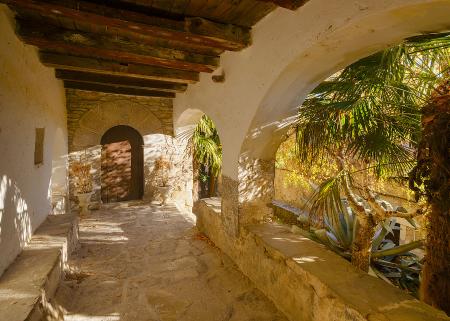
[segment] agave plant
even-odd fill
[[[385,220],[378,225],[374,236],[372,240],[370,269],[372,273],[389,283],[405,289],[412,294],[417,295],[417,291],[419,287],[419,275],[422,267],[417,256],[409,251],[423,246],[423,240],[417,241],[397,246],[393,241],[387,238],[388,234],[393,234],[397,218],[391,217]],[[357,217],[353,212],[346,198],[341,200],[343,211],[339,214],[337,218],[325,216],[324,221],[325,229],[313,229],[313,237],[343,257],[350,260],[352,255],[352,248],[356,233],[359,227]],[[414,220],[409,221],[416,227]]]

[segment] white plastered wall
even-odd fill
[[[450,30],[450,1],[446,0],[360,0],[356,1],[340,0],[333,1],[323,0],[311,0],[295,12],[280,8],[271,13],[254,27],[252,32],[253,44],[248,48],[240,52],[227,52],[221,56],[221,65],[225,72],[225,83],[214,83],[209,74],[202,74],[199,83],[190,85],[186,93],[178,95],[174,102],[174,119],[175,129],[189,125],[189,114],[197,109],[209,115],[214,121],[219,131],[223,147],[223,174],[233,179],[237,179],[239,157],[243,155],[265,159],[273,158],[283,135],[300,105],[308,93],[318,84],[330,75],[357,60],[399,42],[404,38],[425,32]]]
[[[53,69],[46,68],[39,61],[36,49],[25,45],[14,34],[14,22],[12,14],[4,5],[0,5],[0,163],[0,275],[14,259],[29,239],[32,233],[45,219],[52,209],[51,202],[51,194],[57,190],[63,194],[67,186],[66,177],[67,136],[65,98],[63,84],[54,77]],[[34,166],[35,128],[45,128],[43,165]]]

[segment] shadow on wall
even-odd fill
[[[174,173],[174,165],[176,154],[176,147],[174,146],[172,137],[160,134],[154,134],[144,136],[144,174],[145,194],[146,198],[152,199],[155,195],[158,186],[169,186],[172,190],[176,183]],[[166,168],[161,168],[158,164],[165,162],[171,165]]]
[[[5,175],[3,175],[0,182],[0,276],[28,241],[32,233],[31,220],[27,202],[15,181]]]
[[[51,181],[49,185],[48,194],[51,199],[52,210],[52,214],[65,214],[67,211],[67,203],[68,201],[66,176],[68,172],[68,157],[69,156],[65,155],[53,160],[52,161],[52,174]]]
[[[240,159],[239,164],[239,181],[240,183],[239,188],[240,198],[249,201],[267,197],[272,198],[274,192],[273,189],[273,182],[275,170],[275,164],[274,160],[254,159],[243,155]]]
[[[169,186],[169,199],[176,201],[179,205],[192,207],[192,159],[186,152],[187,140],[178,139],[167,135],[160,134],[144,135],[144,170],[145,198],[152,199],[157,191],[157,186]],[[168,164],[162,168],[157,164]]]
[[[69,155],[69,202],[71,210],[78,210],[78,199],[76,195],[76,183],[77,179],[74,170],[74,164],[80,163],[90,165],[90,174],[92,177],[92,186],[93,194],[90,201],[101,202],[101,149],[102,151],[101,145],[95,145],[97,146],[90,147],[80,151],[72,152]]]
[[[54,134],[52,149],[52,167],[51,182],[49,186],[49,194],[51,198],[52,212],[54,214],[65,214],[67,210],[68,194],[67,196],[68,188],[68,165],[67,142],[67,133],[61,128],[57,128]]]

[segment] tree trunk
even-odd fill
[[[199,192],[199,172],[200,166],[194,156],[193,159],[193,188],[192,192],[193,200],[194,203],[199,200],[200,197]]]
[[[445,210],[440,204],[431,204],[431,212],[428,216],[428,230],[426,244],[426,254],[424,267],[422,273],[421,296],[423,301],[433,306],[443,310],[450,316],[450,249],[450,244],[449,240],[450,230],[450,218],[448,206]]]
[[[416,191],[417,198],[420,194],[419,188],[422,184],[431,210],[427,214],[427,234],[425,263],[422,273],[421,296],[426,303],[441,309],[450,315],[450,190],[450,81],[448,81],[437,88],[430,101],[422,110],[422,138],[418,150],[418,162],[410,177],[410,187]]]
[[[372,243],[376,228],[376,224],[372,216],[367,215],[363,206],[359,204],[351,188],[348,178],[346,176],[345,181],[345,193],[347,198],[352,206],[352,210],[357,214],[357,224],[353,227],[357,230],[354,233],[354,237],[352,245],[351,262],[354,266],[368,273],[370,264]],[[340,156],[336,156],[337,166],[341,172],[346,169],[345,159],[341,151]]]
[[[209,185],[208,189],[209,193],[209,197],[213,197],[216,196],[216,177],[213,173],[210,167],[209,174]]]
[[[358,216],[357,230],[355,234],[355,238],[352,245],[351,263],[358,268],[368,273],[370,264],[372,243],[376,228],[376,225],[371,218],[362,218]]]
[[[207,198],[209,197],[209,185],[208,180],[210,179],[205,179],[205,177],[208,177],[208,168],[207,166],[203,164],[199,164],[199,177],[200,175],[202,176],[200,180],[199,178],[199,190],[200,188],[199,195],[200,199]]]

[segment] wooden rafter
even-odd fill
[[[46,66],[56,68],[55,76],[64,81],[66,87],[86,90],[148,96],[173,98],[177,92],[184,92],[189,84],[199,81],[199,72],[211,72],[218,67],[220,55],[225,51],[238,51],[252,44],[250,28],[258,19],[277,7],[272,3],[291,2],[297,1],[280,0],[266,1],[258,4],[255,0],[246,0],[242,2],[230,3],[219,0],[170,0],[165,1],[131,0],[0,0],[0,3],[5,3],[16,13],[17,33],[24,43],[38,47],[41,61]]]
[[[150,35],[156,37],[187,43],[191,43],[228,50],[241,50],[250,44],[250,31],[246,28],[232,25],[213,22],[198,17],[186,18],[182,21],[150,16],[140,13],[103,6],[83,1],[61,0],[56,3],[48,1],[24,0],[0,0],[0,1],[9,5],[18,11],[22,11],[49,18],[58,19],[68,19],[78,24],[92,25],[102,28],[103,32],[124,34],[142,36]]]
[[[63,80],[77,82],[123,87],[142,89],[146,89],[170,92],[184,92],[187,88],[187,84],[175,83],[151,80],[142,78],[118,76],[94,73],[56,69],[55,74],[56,78]]]
[[[138,64],[119,63],[101,59],[81,57],[44,52],[40,52],[40,59],[43,64],[47,66],[59,69],[92,72],[115,75],[123,76],[138,77],[147,79],[168,81],[182,83],[192,83],[197,82],[199,78],[199,74],[196,72],[172,69],[146,65]]]
[[[70,81],[64,81],[65,88],[92,91],[108,93],[119,94],[124,95],[143,96],[150,97],[171,98],[175,98],[175,93],[171,92],[160,91],[144,89],[140,88],[134,88],[115,86],[108,85],[102,84],[95,84],[82,82]]]
[[[18,34],[25,43],[36,46],[43,50],[65,54],[70,54],[79,56],[101,58],[124,62],[143,64],[186,70],[201,72],[211,72],[218,66],[219,58],[172,49],[166,48],[159,48],[140,43],[118,36],[114,37],[83,32],[59,28],[53,26],[35,22],[26,21],[18,19]]]

